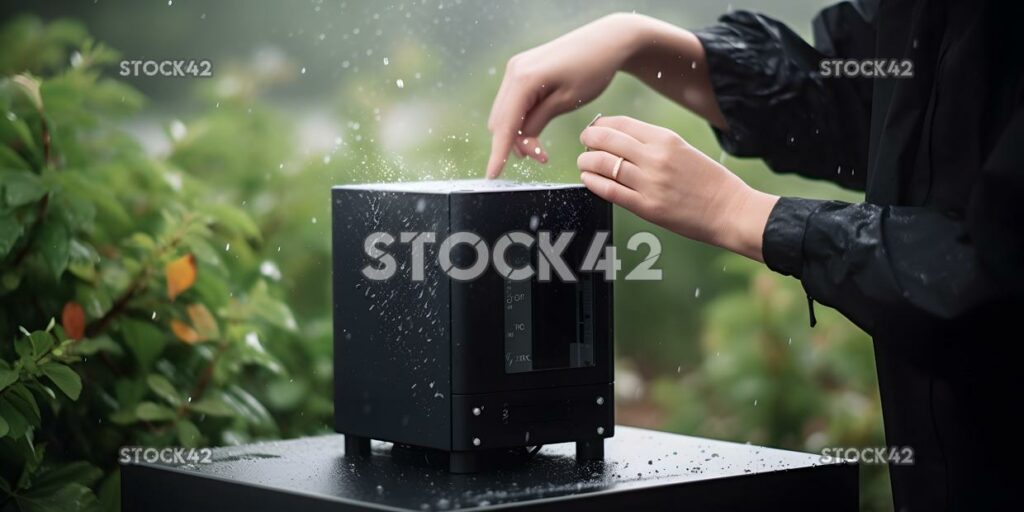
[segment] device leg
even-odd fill
[[[478,472],[480,468],[480,463],[479,454],[475,452],[449,452],[449,472],[455,474],[465,474]]]
[[[345,434],[344,438],[345,448],[345,455],[347,456],[368,457],[371,452],[371,443],[369,438],[347,434]]]
[[[602,438],[580,441],[576,441],[576,458],[578,463],[593,461],[601,461],[604,457],[604,439]]]

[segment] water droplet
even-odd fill
[[[180,141],[186,136],[187,132],[187,128],[185,124],[177,119],[175,119],[170,122],[169,130],[171,137],[174,141]]]
[[[662,76],[662,73],[663,72],[659,71],[657,73],[657,77],[659,80]]]
[[[695,287],[694,298],[697,299],[695,298],[700,298],[701,290],[698,286],[696,289]]]
[[[401,89],[405,88],[404,87],[404,81],[401,79],[397,79],[396,82],[396,86]]]
[[[306,67],[302,67],[300,71],[301,74],[305,74],[306,72]]]

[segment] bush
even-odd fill
[[[307,386],[326,388],[330,375],[313,378],[304,351],[293,350],[301,338],[298,323],[281,299],[281,285],[266,272],[262,232],[248,213],[215,198],[217,192],[169,160],[151,157],[114,122],[143,103],[139,94],[125,85],[102,77],[98,68],[117,59],[115,51],[89,40],[78,24],[62,21],[47,24],[25,17],[9,25],[0,36],[4,48],[0,64],[0,213],[0,510],[117,510],[120,479],[115,465],[118,447],[224,444],[282,435],[281,422],[267,408],[294,408],[303,400],[286,368],[301,368]],[[322,429],[331,400],[321,395],[319,413],[291,428],[301,432]],[[286,365],[275,354],[289,353]]]

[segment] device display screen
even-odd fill
[[[520,281],[504,280],[505,368],[506,373],[519,373],[545,370],[594,366],[593,315],[593,275],[581,274],[577,282],[563,282],[557,279],[547,282],[539,282],[535,279]]]

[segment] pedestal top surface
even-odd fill
[[[453,475],[442,469],[422,466],[394,459],[388,443],[374,442],[372,457],[362,460],[344,457],[344,436],[331,435],[215,449],[210,463],[177,465],[171,464],[143,465],[215,479],[375,508],[397,510],[463,509],[536,500],[561,500],[590,495],[716,479],[755,478],[759,475],[832,464],[822,463],[820,455],[684,436],[628,427],[618,426],[614,437],[606,441],[605,462],[577,465],[573,443],[544,446],[527,464],[470,475]]]

